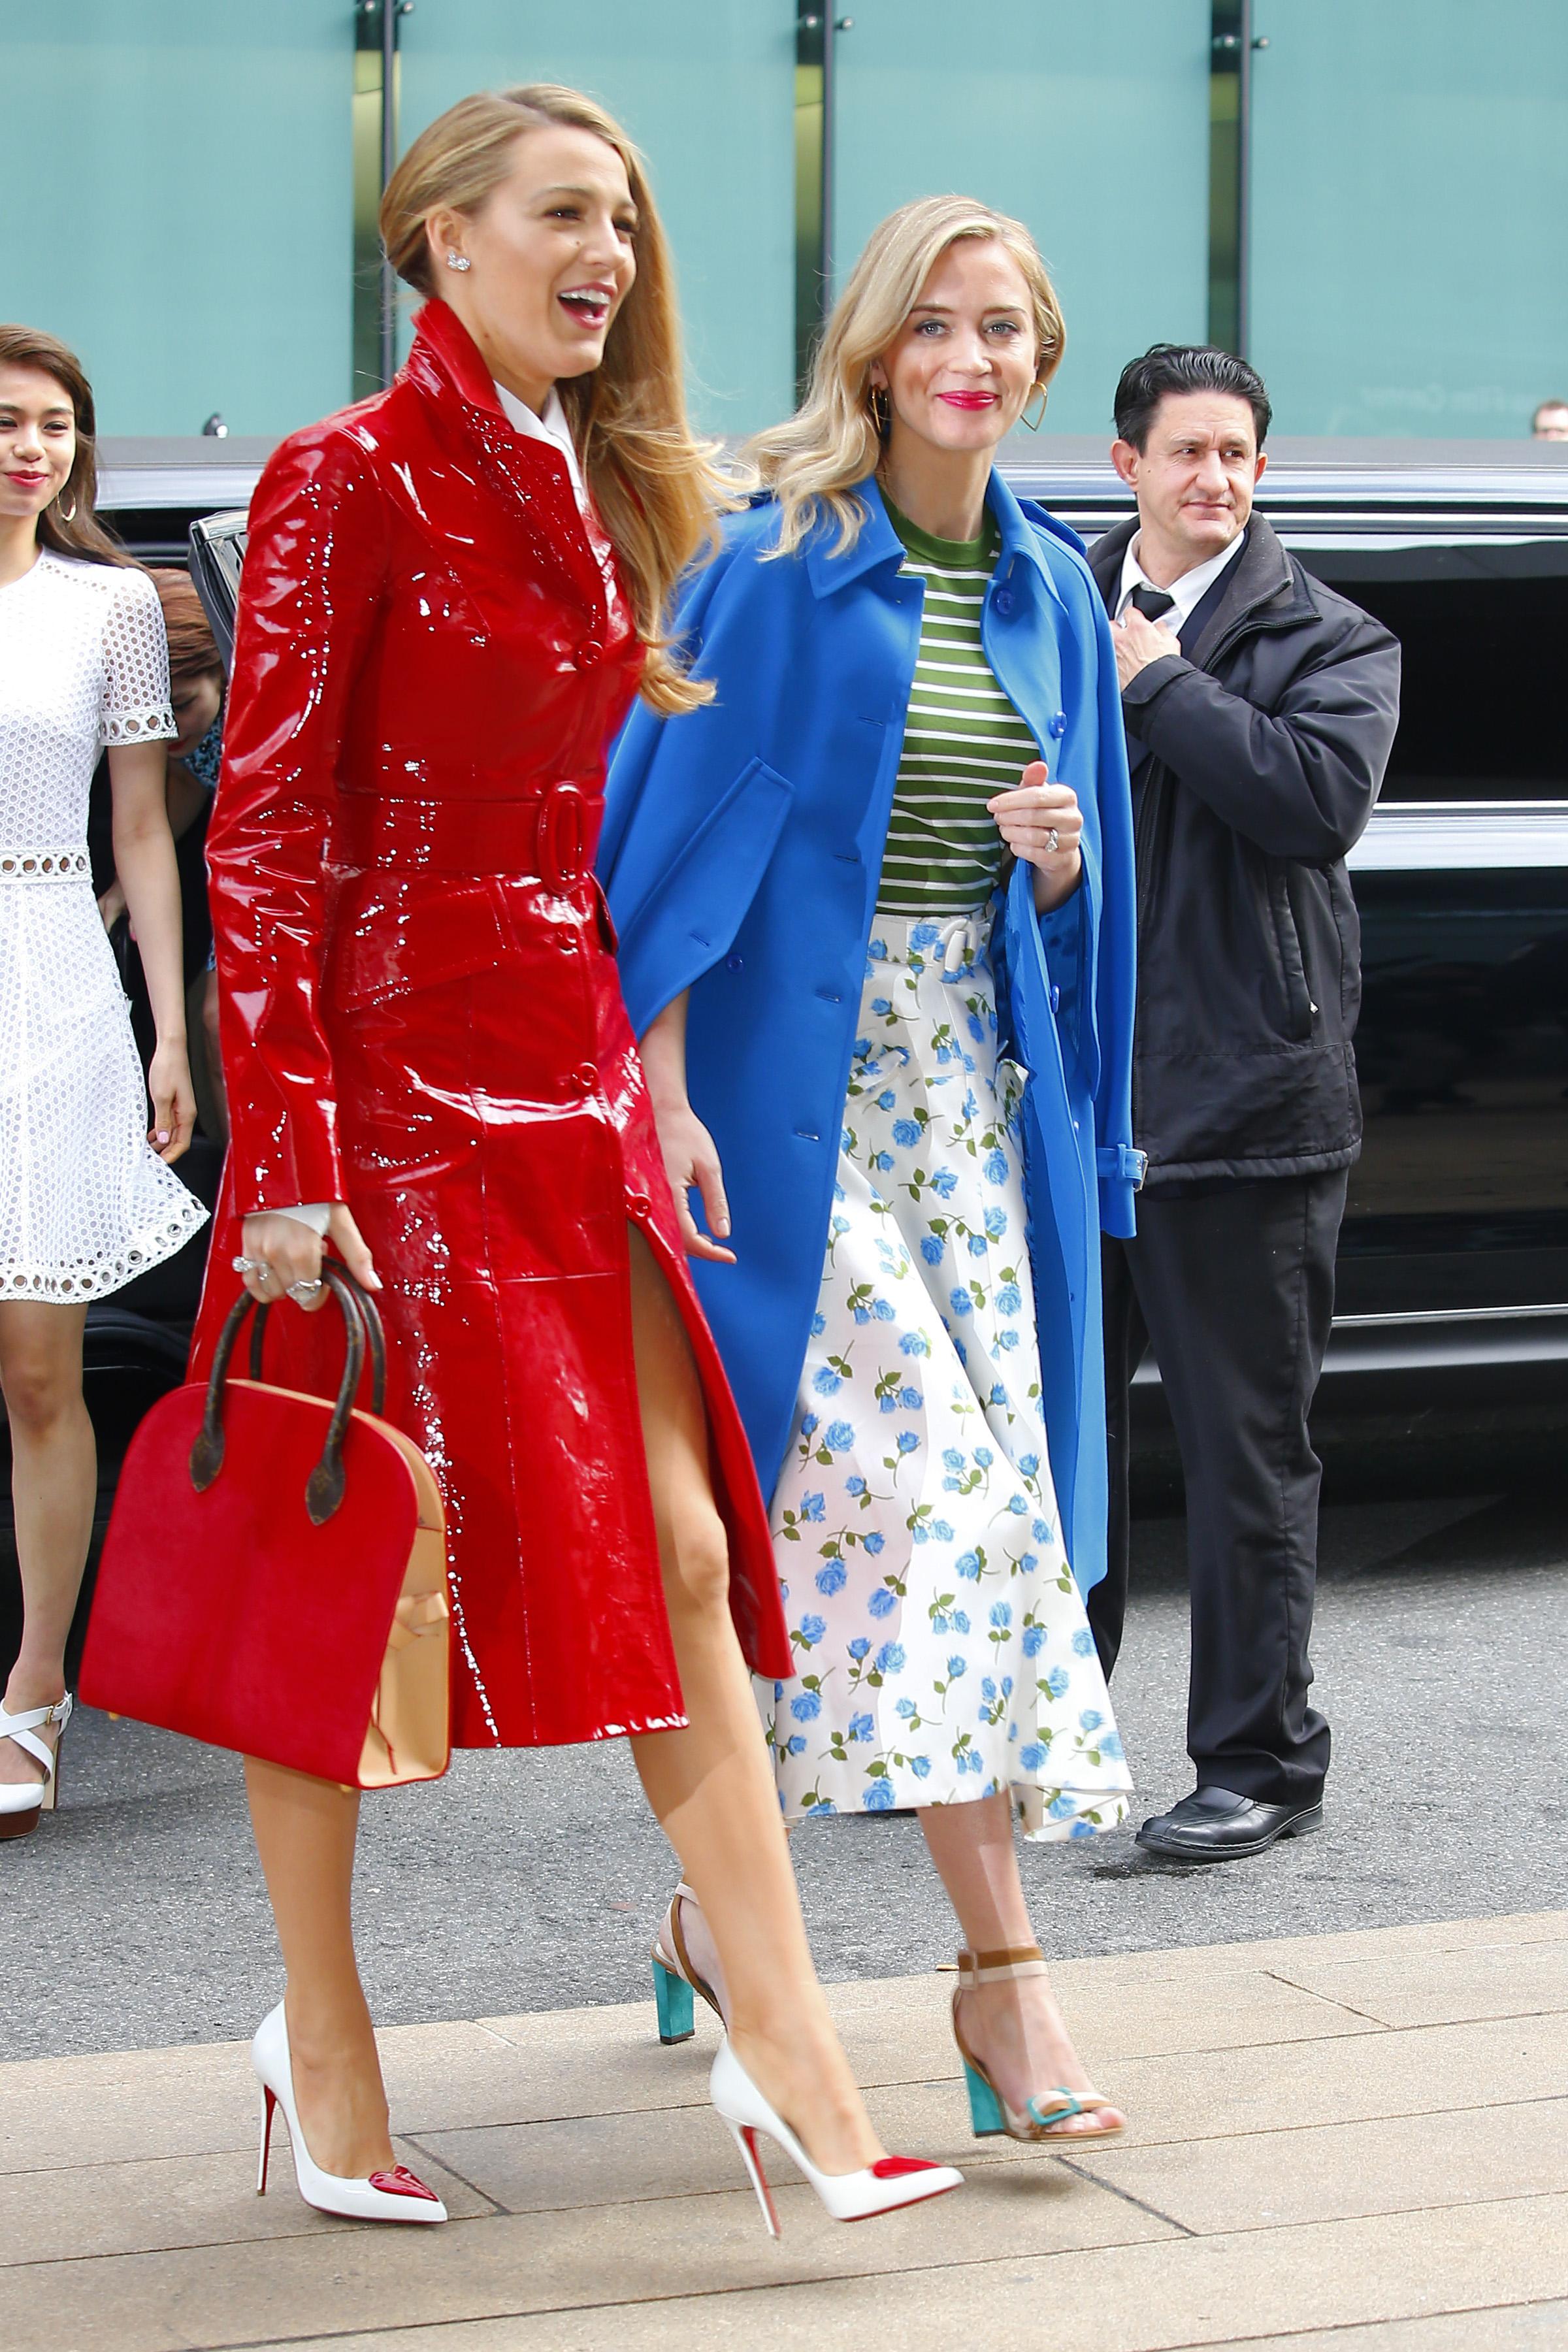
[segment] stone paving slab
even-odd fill
[[[1269,2347],[1269,2352],[1300,2352],[1304,2338],[1338,2352],[1351,2331],[1386,2328],[1390,2321],[1467,2315],[1451,2341],[1466,2352],[1494,2352],[1493,2322],[1519,2303],[1563,2302],[1568,2281],[1568,2198],[1477,2207],[1444,2225],[1442,2276],[1434,2277],[1431,2217],[1415,2215],[1217,2237],[1044,2256],[1019,2251],[1002,2259],[637,2305],[518,2317],[487,2326],[385,2329],[307,2339],[289,2352],[658,2352],[765,2346],[778,2352],[985,2352],[989,2346],[1048,2346],[1051,2352],[1195,2352],[1198,2347]],[[1429,2352],[1417,2335],[1408,2352]]]
[[[1019,2340],[1061,2352],[1536,2352],[1568,2336],[1568,1914],[1216,1948],[1068,1963],[1056,1975],[1089,2064],[1132,2118],[1128,2142],[1068,2160],[969,2137],[942,1974],[833,1988],[834,2008],[889,2143],[962,2164],[964,2192],[862,2231],[836,2228],[777,2158],[783,2242],[770,2242],[704,2090],[714,2031],[671,2053],[656,2043],[650,2004],[403,2027],[381,2037],[401,2153],[442,2189],[455,2217],[441,2231],[376,2231],[313,2214],[296,2196],[280,2136],[268,2197],[253,2195],[256,2097],[243,2043],[0,2065],[0,2342],[68,2352],[618,2352],[767,2342],[771,2352],[950,2352]]]
[[[1279,1980],[1308,1990],[1382,2025],[1401,2026],[1559,2012],[1568,2006],[1568,1942],[1537,1944],[1427,1954],[1420,1969],[1413,1972],[1407,1963],[1369,1964],[1356,1959],[1284,1961],[1277,1966]]]
[[[1226,2346],[1226,2352],[1558,2352],[1568,2340],[1568,2301],[1552,2301],[1402,2321],[1381,2322],[1338,2330],[1295,2335],[1283,2348],[1279,2337],[1254,2337]]]

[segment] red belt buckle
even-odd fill
[[[586,866],[586,828],[584,797],[577,786],[566,782],[553,787],[542,801],[538,819],[538,862],[542,878],[557,891],[563,891],[581,877]]]

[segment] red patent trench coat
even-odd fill
[[[199,1371],[232,1298],[242,1213],[313,1201],[347,1200],[381,1274],[392,1363],[388,1412],[430,1457],[445,1492],[454,1610],[453,1737],[458,1745],[557,1743],[668,1727],[684,1720],[663,1600],[634,1380],[626,1220],[644,1231],[679,1304],[706,1391],[716,1487],[731,1538],[733,1616],[753,1670],[786,1675],[792,1663],[764,1509],[744,1437],[689,1279],[593,869],[606,744],[631,703],[642,657],[607,540],[580,515],[563,459],[508,425],[478,352],[450,310],[432,300],[394,388],[289,438],[269,463],[253,500],[223,774],[208,842],[232,1142],[195,1343]],[[341,1325],[330,1311],[274,1317],[268,1377],[332,1392],[342,1363]]]

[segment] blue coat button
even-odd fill
[[[1048,731],[1053,738],[1059,739],[1066,733],[1067,720],[1065,712],[1059,710],[1054,714],[1049,722]]]
[[[732,953],[726,958],[726,967],[731,973],[742,970],[743,960],[740,954]]]
[[[1053,984],[1050,991],[1050,1005],[1053,1015],[1058,1013],[1060,1004],[1060,987]]]
[[[1006,615],[1012,611],[1014,601],[1013,593],[1007,589],[1001,589],[995,593],[993,601],[994,609],[1000,614]]]

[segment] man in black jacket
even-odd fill
[[[1251,508],[1270,410],[1262,381],[1247,362],[1213,350],[1158,346],[1125,369],[1117,392],[1114,465],[1137,495],[1138,516],[1102,537],[1089,557],[1114,625],[1134,794],[1139,971],[1133,1087],[1134,1137],[1151,1160],[1133,1242],[1106,1244],[1107,1378],[1111,1459],[1110,1573],[1089,1596],[1089,1617],[1108,1675],[1121,1642],[1128,1578],[1128,1429],[1131,1378],[1148,1343],[1159,1365],[1185,1470],[1192,1627],[1188,1731],[1197,1790],[1142,1828],[1141,1845],[1191,1862],[1237,1858],[1320,1825],[1330,1729],[1308,1700],[1320,1471],[1307,1423],[1331,1326],[1336,1242],[1362,1129],[1352,1041],[1360,1000],[1359,925],[1343,861],[1374,804],[1398,721],[1399,647],[1384,627],[1307,573]]]

